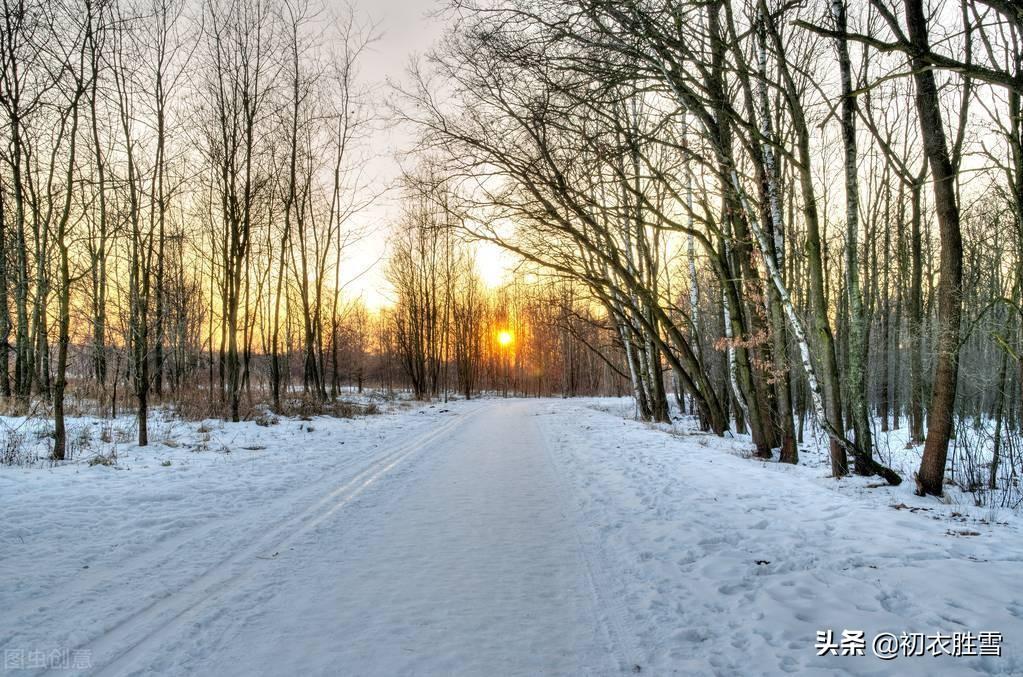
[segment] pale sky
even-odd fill
[[[442,6],[443,0],[352,0],[359,21],[377,23],[379,38],[363,56],[359,69],[362,84],[374,90],[374,112],[383,116],[386,112],[382,103],[389,94],[387,79],[403,81],[410,57],[425,54],[441,36],[444,28],[441,20],[427,16]],[[348,297],[362,296],[371,309],[386,305],[392,301],[392,294],[384,274],[390,225],[395,221],[400,211],[399,195],[393,190],[357,218],[366,229],[367,237],[350,249],[342,271]],[[368,173],[377,189],[391,185],[399,174],[398,154],[410,147],[412,139],[408,130],[388,128],[381,119],[367,144],[371,157]],[[494,246],[481,247],[478,259],[480,272],[486,283],[493,285],[500,281],[505,259]],[[343,0],[327,0],[338,4]]]
[[[362,57],[358,67],[362,85],[372,89],[371,109],[376,117],[384,112],[382,103],[389,94],[387,80],[401,80],[411,56],[426,52],[442,33],[441,23],[425,16],[438,7],[438,0],[351,0],[358,20],[363,24],[376,23],[379,38]],[[366,230],[366,237],[351,248],[343,265],[342,275],[346,282],[348,296],[362,296],[372,308],[389,304],[390,291],[384,276],[384,269],[389,228],[399,210],[397,195],[385,194],[371,207],[356,218]],[[376,122],[366,145],[371,158],[367,173],[375,191],[391,185],[400,173],[396,154],[408,146],[410,137],[400,130],[387,129],[383,122]],[[343,0],[329,0],[341,11]]]

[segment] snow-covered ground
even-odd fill
[[[275,425],[161,422],[147,449],[137,449],[115,425],[73,463],[54,467],[0,467],[0,674],[329,675],[669,675],[884,674],[915,675],[1023,674],[1023,520],[1013,512],[916,498],[908,484],[892,489],[863,478],[829,479],[822,465],[786,466],[747,459],[747,443],[689,432],[667,432],[626,419],[628,407],[620,400],[487,400],[397,408],[383,415],[352,419],[281,420]],[[1000,656],[873,658],[870,640],[880,632],[953,635],[1001,632]],[[844,629],[864,631],[866,656],[817,656],[818,631],[830,631],[838,644]],[[89,466],[86,460],[117,445],[117,464]]]

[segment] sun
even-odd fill
[[[500,330],[497,335],[497,340],[500,346],[506,347],[512,344],[514,340],[514,335],[510,331],[506,330]]]

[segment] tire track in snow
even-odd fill
[[[123,587],[141,579],[150,579],[166,562],[173,562],[180,553],[193,552],[197,543],[222,536],[238,525],[251,526],[255,520],[254,514],[243,509],[240,513],[215,516],[204,521],[202,525],[192,528],[185,528],[161,541],[155,547],[143,550],[118,560],[115,567],[95,567],[81,571],[65,585],[44,596],[27,599],[17,607],[5,609],[5,616],[11,619],[20,619],[18,624],[31,621],[31,617],[41,609],[57,605],[66,606],[69,599],[79,599],[87,593],[98,593],[114,587]],[[288,511],[292,507],[328,500],[337,480],[331,473],[294,491],[288,491],[259,506],[259,514],[285,515],[284,520],[298,519],[304,510],[316,508],[312,506]],[[341,458],[338,465],[330,468],[331,472],[344,472],[365,462],[380,447],[396,443],[406,446],[410,441],[401,442],[410,432],[414,435],[417,431],[404,431],[405,435],[397,435],[395,439],[386,439],[351,458]],[[224,560],[212,563],[203,574],[222,565]],[[327,496],[323,494],[325,487],[329,487]]]
[[[102,663],[89,672],[95,675],[107,674],[167,634],[179,622],[198,615],[203,607],[212,601],[229,596],[230,591],[256,574],[253,561],[264,554],[279,552],[296,538],[307,533],[354,500],[368,488],[405,460],[464,424],[483,408],[478,407],[401,445],[393,451],[371,462],[353,476],[301,511],[284,519],[243,549],[229,554],[165,597],[160,598],[129,614],[101,633],[80,644],[77,649],[90,651],[94,661]],[[52,671],[44,671],[37,674],[57,674]]]
[[[595,605],[602,613],[602,624],[606,632],[621,671],[631,673],[644,666],[638,658],[640,653],[634,641],[635,633],[627,620],[627,610],[619,595],[612,595],[610,600],[601,591],[611,589],[610,578],[607,574],[606,567],[600,562],[595,561],[593,551],[599,551],[599,545],[591,545],[582,539],[579,528],[580,520],[576,519],[577,510],[567,505],[568,490],[565,485],[562,472],[551,450],[551,444],[543,424],[537,420],[537,426],[544,448],[544,452],[556,483],[559,506],[566,518],[572,517],[574,523],[572,530],[580,558],[585,566],[589,588]]]

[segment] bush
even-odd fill
[[[301,419],[308,420],[314,416],[321,415],[328,413],[329,403],[323,402],[313,397],[304,394],[303,396],[289,400],[285,405],[288,414]]]
[[[211,397],[208,391],[197,388],[179,390],[170,403],[175,414],[182,419],[188,421],[197,421],[222,417],[226,412],[226,407],[215,397]]]
[[[108,454],[98,454],[89,459],[88,463],[89,467],[98,465],[107,466],[112,466],[116,464],[117,460],[116,451],[112,451]]]
[[[357,404],[342,400],[335,403],[333,414],[337,417],[342,418],[353,418],[360,413],[360,408]]]
[[[200,427],[199,431],[199,436],[196,444],[194,445],[193,450],[197,452],[204,452],[210,450],[211,435],[209,429],[204,427]]]
[[[66,460],[71,460],[92,447],[92,433],[88,425],[82,425],[78,427],[68,431],[68,443]]]
[[[0,397],[0,416],[19,417],[24,416],[28,414],[28,409],[23,401],[15,397]]]
[[[23,435],[17,431],[13,430],[7,430],[4,435],[0,449],[0,465],[17,466],[26,466],[34,464],[38,460],[35,455],[25,444],[25,439]]]
[[[257,426],[264,427],[268,427],[279,423],[278,417],[267,411],[257,416],[254,420]]]

